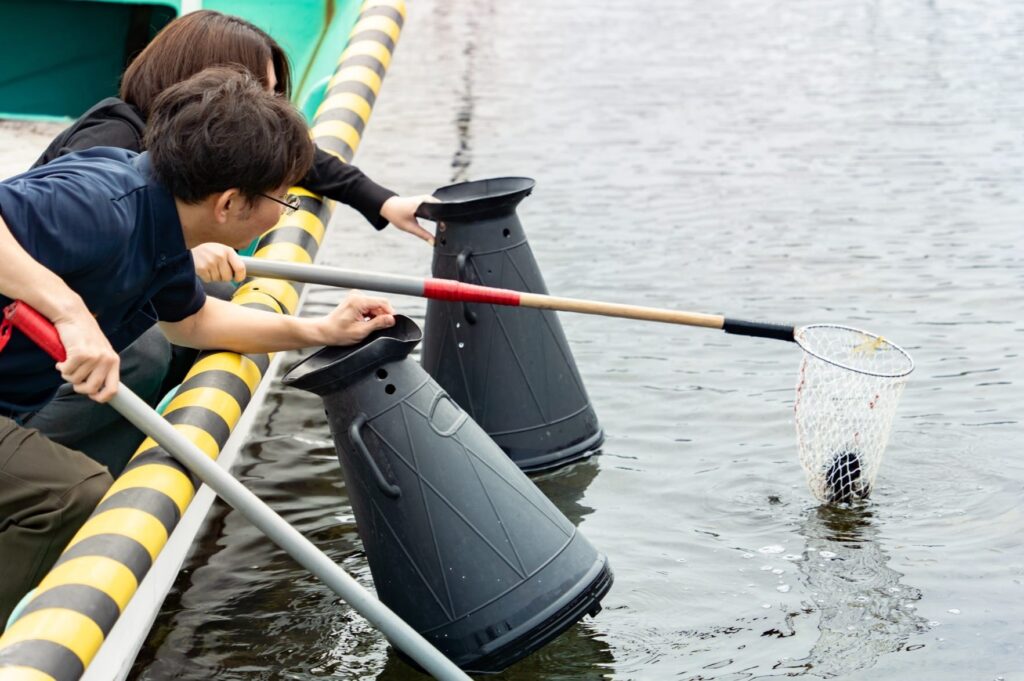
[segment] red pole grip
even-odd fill
[[[22,301],[16,301],[4,308],[4,319],[27,336],[56,361],[61,362],[66,359],[66,353],[57,331],[53,324],[32,307]]]
[[[512,290],[489,287],[465,283],[452,280],[430,278],[424,280],[423,296],[427,298],[462,302],[487,303],[510,306],[520,306],[520,293]]]

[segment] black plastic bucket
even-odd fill
[[[410,319],[399,316],[395,327],[374,334],[357,347],[326,347],[289,370],[283,383],[313,392],[322,397],[376,589],[381,600],[463,669],[475,672],[497,672],[544,645],[586,614],[596,615],[613,579],[606,560],[524,474],[408,354],[423,335]]]
[[[555,311],[430,300],[427,306],[422,365],[525,472],[555,468],[595,453],[604,437]],[[432,267],[434,277],[546,295],[547,289],[516,212],[517,205],[532,191],[535,182],[530,178],[508,177],[455,184],[433,192],[443,203],[422,205],[418,214],[438,223]]]

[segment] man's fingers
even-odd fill
[[[227,258],[228,264],[232,272],[231,281],[240,282],[244,280],[246,276],[246,270],[245,265],[241,258],[235,251],[231,250],[228,254]]]
[[[376,317],[384,315],[394,314],[394,310],[390,303],[385,299],[368,299],[359,304],[359,310],[363,317]]]
[[[103,388],[97,393],[90,395],[93,400],[102,403],[106,403],[116,395],[119,387],[119,367],[116,365],[109,369],[103,381]]]
[[[74,385],[75,392],[91,396],[99,392],[104,386],[106,379],[106,373],[101,371],[94,371],[82,382]]]
[[[383,314],[375,317],[365,322],[366,326],[366,335],[368,335],[374,331],[391,327],[395,325],[395,319],[393,315],[389,314]]]
[[[97,400],[97,395],[102,397],[101,401],[107,401],[116,393],[119,371],[119,356],[114,353],[83,357],[73,352],[70,357],[63,362],[58,363],[56,367],[64,380],[71,384],[76,393],[87,395]]]
[[[218,261],[218,266],[219,280],[223,282],[228,282],[233,280],[234,276],[233,270],[227,258],[223,258]]]
[[[381,297],[366,296],[358,291],[354,290],[349,293],[347,303],[356,309],[363,316],[376,316],[380,314],[393,314],[394,310],[389,300],[385,298]]]
[[[65,381],[74,385],[80,384],[86,380],[91,373],[95,365],[96,359],[85,359],[76,357],[57,364],[57,368],[61,372],[61,376]]]

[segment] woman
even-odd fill
[[[169,23],[131,63],[123,76],[119,97],[110,97],[97,103],[51,143],[33,167],[46,163],[65,154],[97,146],[112,146],[142,152],[146,122],[159,93],[210,66],[233,64],[242,66],[258,78],[264,87],[287,98],[290,87],[290,67],[283,49],[267,33],[241,18],[203,9],[185,15]],[[116,477],[143,438],[138,431],[109,407],[94,403],[65,385],[45,408],[22,419],[21,424],[35,428],[58,443],[83,452],[108,467]],[[433,238],[415,219],[416,208],[431,197],[402,197],[370,180],[363,172],[318,148],[312,170],[300,184],[310,190],[355,208],[378,230],[389,223],[432,244]],[[153,405],[184,376],[195,356],[190,350],[172,352],[169,342],[154,327],[121,353],[122,382]],[[244,267],[234,250],[220,244],[202,244],[191,250],[198,274],[208,283],[244,280]]]
[[[278,43],[261,29],[241,18],[209,10],[199,10],[185,15],[169,23],[131,63],[123,76],[119,98],[106,98],[87,111],[70,127],[55,138],[33,167],[40,165],[67,153],[97,146],[113,146],[141,152],[144,129],[154,100],[162,91],[210,66],[238,63],[259,78],[266,88],[286,97],[290,95],[290,66],[286,55]],[[343,162],[327,152],[318,149],[312,170],[301,184],[307,189],[355,208],[377,229],[383,229],[389,223],[430,243],[434,239],[416,220],[415,211],[426,197],[403,197],[373,182],[357,168]]]

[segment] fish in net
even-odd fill
[[[816,324],[795,329],[794,339],[804,351],[796,389],[795,416],[799,457],[811,491],[818,500],[825,503],[846,503],[865,498],[870,494],[888,441],[896,408],[907,378],[914,366],[911,358],[903,349],[882,337],[857,329],[840,325]]]

